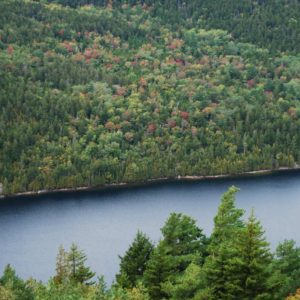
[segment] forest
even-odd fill
[[[300,77],[299,32],[300,6],[298,1],[249,1],[227,1],[225,5],[219,5],[221,1],[127,1],[73,0],[42,1],[1,0],[0,8],[0,193],[7,195],[21,192],[83,187],[95,187],[110,184],[143,182],[152,179],[185,176],[232,175],[250,171],[300,167]]]
[[[153,7],[150,12],[152,16],[159,16],[165,25],[171,25],[173,30],[176,25],[179,29],[182,24],[191,28],[199,26],[204,29],[222,29],[227,31],[240,40],[253,43],[263,47],[269,48],[272,52],[283,51],[287,51],[297,53],[300,49],[300,28],[299,23],[300,15],[299,0],[291,0],[287,1],[283,0],[259,0],[255,1],[251,0],[239,0],[241,1],[229,0],[224,1],[216,0],[203,0],[199,1],[193,0],[186,1],[178,0],[131,0],[127,1],[121,0],[49,0],[46,2],[52,2],[75,8],[81,6],[91,4],[97,6],[104,7],[108,5],[113,5],[118,8],[124,4],[135,5],[139,4]]]
[[[103,186],[113,184],[146,182],[153,179],[193,176],[234,175],[252,171],[300,168],[300,0],[188,0],[0,0],[0,196],[20,193]],[[12,266],[7,265],[0,277],[0,300],[133,300],[185,299],[204,300],[300,300],[300,249],[293,240],[282,241],[273,252],[266,238],[263,228],[253,210],[247,218],[244,211],[235,206],[236,187],[231,187],[222,197],[211,235],[205,235],[195,219],[180,213],[172,213],[161,229],[161,240],[154,242],[140,230],[126,252],[120,255],[120,268],[111,287],[87,265],[87,258],[80,245],[72,244],[70,249],[59,246],[54,274],[47,283],[33,278],[21,279]]]
[[[216,215],[214,219],[214,227],[210,236],[205,235],[202,229],[198,227],[196,220],[186,215],[179,213],[171,213],[161,230],[161,239],[154,244],[145,233],[138,231],[133,241],[126,252],[120,258],[120,267],[112,286],[107,286],[102,276],[96,277],[94,273],[86,263],[87,258],[83,250],[79,249],[77,245],[72,244],[69,250],[65,250],[63,246],[59,247],[56,263],[55,274],[46,284],[33,278],[25,280],[18,277],[15,270],[8,264],[0,278],[0,300],[7,300],[153,300],[163,299],[184,300],[218,300],[222,299],[233,300],[295,300],[300,299],[300,249],[293,240],[286,240],[280,243],[274,252],[271,251],[261,224],[252,211],[248,217],[245,216],[245,211],[236,207],[235,198],[238,188],[232,186],[223,195]]]

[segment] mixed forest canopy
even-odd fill
[[[300,159],[300,99],[299,10],[299,1],[225,1],[175,1],[66,1],[1,0],[0,6],[0,182],[4,194],[47,189],[71,188],[81,186],[94,186],[111,183],[143,181],[154,178],[196,175],[234,174],[248,171],[298,166]]]
[[[92,5],[105,7],[110,5],[116,8],[120,7],[125,4],[132,5],[142,5],[151,7],[150,14],[155,17],[159,17],[164,25],[170,25],[173,30],[175,26],[186,26],[190,28],[199,26],[204,29],[221,29],[226,30],[242,41],[250,42],[268,48],[273,52],[284,51],[288,51],[296,53],[300,51],[300,11],[299,0],[238,0],[228,0],[224,1],[218,0],[190,0],[186,1],[180,0],[112,0],[47,0],[47,2],[57,3],[75,8],[80,6],[92,4]]]
[[[255,217],[252,211],[247,219],[243,210],[236,207],[235,202],[235,195],[238,189],[232,186],[223,196],[217,213],[214,219],[214,229],[209,237],[205,235],[194,219],[180,213],[171,213],[161,230],[162,238],[155,244],[143,233],[139,231],[126,252],[120,258],[120,269],[112,286],[106,287],[104,277],[95,278],[95,273],[86,264],[87,257],[74,243],[67,252],[61,245],[57,255],[55,274],[46,284],[34,279],[24,280],[18,277],[14,269],[8,265],[0,279],[0,299],[5,300],[155,300],[163,299],[182,300],[218,300],[222,299],[233,300],[294,300],[299,299],[300,273],[300,248],[296,246],[294,240],[286,240],[279,244],[274,253],[271,252],[262,227],[260,223]]]

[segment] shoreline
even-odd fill
[[[266,169],[254,171],[250,171],[233,174],[206,175],[191,175],[171,177],[164,177],[156,178],[135,182],[128,182],[114,183],[95,186],[86,186],[67,188],[63,188],[50,190],[46,190],[30,191],[4,195],[5,194],[0,194],[0,200],[11,198],[15,198],[25,196],[34,196],[45,195],[58,194],[89,191],[96,191],[107,190],[115,188],[119,189],[120,188],[140,187],[150,185],[156,183],[161,183],[181,181],[201,181],[208,180],[227,179],[231,179],[241,177],[251,177],[269,175],[281,173],[289,173],[295,171],[300,171],[300,165],[296,165],[295,167],[282,167],[275,169]]]

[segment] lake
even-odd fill
[[[119,261],[118,255],[123,255],[134,237],[138,229],[143,231],[154,241],[158,241],[160,237],[160,229],[171,212],[181,212],[192,216],[205,233],[210,234],[213,226],[213,218],[216,214],[222,193],[226,191],[229,186],[234,185],[240,188],[237,198],[237,206],[245,209],[247,217],[253,207],[265,230],[266,234],[273,250],[280,241],[293,238],[300,246],[300,172],[292,172],[268,176],[189,182],[162,183],[148,186],[92,192],[44,195],[42,196],[11,198],[0,201],[0,265],[1,273],[8,262],[16,269],[18,275],[25,279],[32,277],[45,281],[55,273],[55,263],[58,247],[62,244],[66,249],[74,242],[87,253],[88,259],[87,263],[98,275],[103,274],[107,282],[111,283],[118,269]]]

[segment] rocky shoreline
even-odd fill
[[[31,191],[16,193],[14,194],[0,195],[0,199],[12,198],[14,197],[29,196],[44,195],[58,193],[67,193],[81,191],[91,191],[104,190],[116,188],[129,187],[133,187],[142,186],[150,184],[163,182],[186,181],[200,181],[204,180],[225,179],[235,178],[239,177],[258,176],[269,175],[278,173],[298,171],[300,170],[300,165],[296,165],[295,167],[282,167],[275,169],[266,169],[254,171],[249,171],[240,173],[232,174],[209,175],[205,176],[203,175],[199,176],[195,175],[195,176],[188,175],[184,176],[168,177],[163,177],[150,179],[143,181],[126,183],[126,182],[108,184],[96,186],[84,186],[73,188],[65,188],[49,190],[45,189],[46,190]]]

